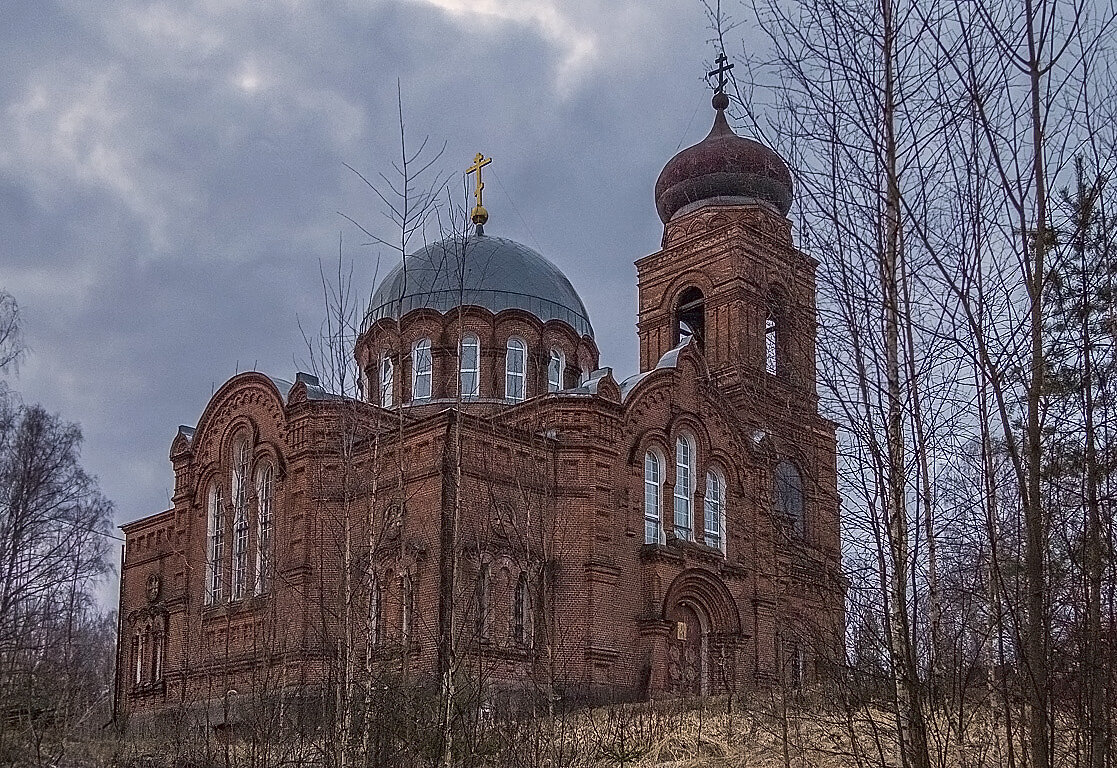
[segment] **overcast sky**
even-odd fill
[[[4,3],[0,37],[5,56],[0,81],[0,285],[18,299],[30,352],[12,384],[24,397],[81,424],[85,437],[84,462],[116,505],[118,524],[168,509],[173,475],[166,455],[178,424],[194,425],[213,390],[240,369],[291,377],[307,356],[297,322],[316,328],[322,313],[319,260],[334,261],[341,234],[362,295],[394,264],[393,254],[370,246],[340,212],[387,236],[393,235],[374,197],[344,163],[373,174],[399,154],[395,80],[401,80],[409,136],[446,146],[442,170],[458,174],[479,150],[495,158],[486,171],[487,231],[533,246],[566,272],[589,310],[603,361],[622,378],[636,371],[634,260],[657,249],[662,231],[651,196],[655,178],[676,150],[702,139],[712,119],[703,73],[715,54],[699,0],[421,0],[132,2],[13,2]]]

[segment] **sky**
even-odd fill
[[[38,402],[84,429],[83,463],[114,503],[117,524],[169,509],[173,478],[167,454],[178,424],[194,425],[214,390],[238,371],[254,369],[290,379],[308,360],[300,327],[318,329],[324,311],[319,266],[336,264],[340,240],[357,295],[367,295],[399,257],[369,241],[348,219],[387,239],[397,236],[379,201],[347,165],[369,176],[387,169],[399,153],[398,80],[408,141],[445,148],[437,168],[457,181],[477,151],[494,158],[485,171],[486,232],[525,242],[565,271],[589,310],[602,360],[621,380],[637,370],[635,260],[658,249],[663,229],[654,209],[653,186],[661,168],[677,150],[701,140],[713,119],[704,74],[716,54],[700,0],[357,0],[17,2],[4,3],[0,39],[0,286],[19,302],[29,352],[10,384],[27,402]]]

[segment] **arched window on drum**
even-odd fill
[[[526,398],[527,345],[523,340],[513,336],[508,340],[506,348],[506,365],[505,396],[508,401],[519,403]]]
[[[480,345],[478,337],[473,334],[467,334],[462,337],[459,364],[460,394],[463,399],[472,399],[479,397],[480,365]]]
[[[550,359],[548,367],[548,392],[554,392],[559,391],[564,388],[563,384],[565,372],[565,356],[561,349],[557,348],[552,348],[550,354]]]
[[[431,348],[431,340],[426,337],[415,342],[412,349],[412,401],[422,401],[430,399],[432,395],[432,374],[433,370]]]

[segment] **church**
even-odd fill
[[[410,254],[377,286],[351,352],[360,376],[356,395],[343,397],[306,372],[287,380],[255,372],[237,374],[216,391],[193,427],[180,426],[169,448],[174,477],[172,508],[124,525],[115,706],[118,719],[205,712],[209,722],[233,722],[255,702],[333,699],[337,686],[455,679],[489,702],[515,696],[571,702],[705,695],[809,684],[844,657],[844,580],[841,576],[835,426],[819,414],[816,384],[816,262],[796,248],[788,215],[794,190],[789,168],[773,150],[733,132],[725,116],[729,98],[717,88],[710,134],[666,162],[653,191],[664,234],[658,250],[637,260],[639,372],[622,379],[600,361],[590,314],[562,271],[542,255],[493,231],[482,203],[484,156],[476,157],[473,227]]]

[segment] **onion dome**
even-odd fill
[[[736,135],[728,123],[724,113],[729,101],[725,93],[715,93],[713,103],[716,113],[713,126],[708,136],[697,144],[679,152],[664,167],[655,185],[656,206],[661,219],[665,224],[679,211],[701,201],[714,201],[731,204],[745,203],[760,200],[769,203],[785,215],[791,207],[793,185],[790,171],[781,157],[773,150],[754,140]]]
[[[523,310],[537,317],[540,321],[559,320],[568,324],[581,336],[594,337],[586,308],[568,279],[557,266],[532,249],[509,239],[484,234],[483,227],[478,225],[475,232],[465,236],[454,236],[427,246],[407,257],[386,276],[373,295],[365,326],[385,318],[402,317],[414,309],[426,308],[445,313],[460,306],[480,306],[494,313],[509,309]]]

